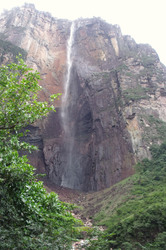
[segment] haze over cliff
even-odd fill
[[[56,19],[47,13],[37,11],[33,5],[26,4],[22,7],[6,12],[0,16],[0,59],[2,64],[14,58],[19,51],[26,59],[26,63],[41,73],[43,90],[39,97],[43,100],[47,100],[50,94],[61,92],[65,95],[65,85],[68,81],[67,99],[63,103],[63,99],[55,104],[57,111],[41,122],[30,127],[31,131],[27,139],[33,143],[39,146],[39,151],[30,156],[32,162],[40,172],[46,172],[49,179],[56,184],[85,191],[98,190],[108,187],[132,174],[133,166],[136,161],[150,156],[149,147],[154,143],[161,143],[166,137],[164,131],[166,119],[166,67],[160,63],[157,53],[148,45],[138,44],[129,36],[122,36],[119,26],[109,24],[99,18],[75,20],[73,32],[71,31],[72,23],[67,20]],[[62,110],[65,110],[67,128],[65,130]],[[68,43],[72,33],[72,43]],[[68,59],[70,60],[70,68]]]

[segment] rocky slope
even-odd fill
[[[32,132],[29,136],[29,140],[36,144],[40,143],[40,149],[38,155],[33,155],[32,160],[40,172],[46,171],[49,179],[56,184],[85,191],[98,190],[108,187],[121,180],[133,173],[133,165],[136,161],[145,157],[150,157],[149,148],[152,143],[159,143],[166,138],[164,133],[166,126],[166,92],[165,88],[166,78],[166,68],[160,63],[157,53],[148,45],[137,44],[130,36],[122,36],[119,26],[109,24],[98,18],[76,20],[73,37],[72,58],[68,104],[67,108],[69,116],[68,123],[70,130],[70,136],[66,139],[61,120],[61,102],[56,102],[57,113],[51,113],[48,118],[33,126]],[[43,79],[40,83],[43,87],[43,92],[39,94],[41,99],[47,99],[50,94],[63,91],[67,69],[66,59],[67,55],[67,42],[70,35],[71,22],[67,20],[60,20],[52,17],[49,13],[39,12],[31,5],[27,4],[21,8],[16,8],[0,16],[0,42],[9,44],[10,51],[0,44],[1,62],[5,62],[15,55],[14,51],[22,49],[29,65],[40,72]],[[69,163],[69,151],[72,156]]]

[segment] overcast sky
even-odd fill
[[[34,3],[37,9],[43,11],[50,12],[54,17],[61,18],[66,18],[71,20],[76,19],[80,17],[94,17],[92,16],[100,17],[112,24],[117,24],[121,27],[122,33],[130,35],[135,39],[137,43],[148,43],[156,50],[159,55],[161,61],[166,65],[166,0],[29,0],[1,0],[0,7],[0,13],[5,9],[10,9],[13,7],[22,5],[26,2]]]

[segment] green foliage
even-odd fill
[[[166,143],[164,143],[160,146],[152,146],[151,150],[152,158],[151,160],[145,159],[140,163],[136,167],[137,173],[135,176],[135,181],[133,187],[128,195],[129,195],[129,199],[121,203],[117,209],[113,212],[111,217],[107,218],[105,222],[107,229],[104,234],[107,234],[106,240],[111,241],[108,248],[119,249],[148,249],[165,249],[166,243]],[[101,240],[99,236],[99,241]]]
[[[129,88],[123,91],[123,95],[125,100],[127,103],[131,100],[133,101],[137,101],[143,99],[149,99],[149,97],[147,93],[148,93],[148,89],[143,87],[139,85],[135,86],[137,87]]]
[[[166,122],[165,122],[158,118],[152,115],[148,115],[142,114],[141,116],[142,122],[141,126],[143,126],[143,139],[145,142],[145,143],[149,145],[153,143],[154,144],[161,143],[165,141],[166,141]]]
[[[156,61],[156,57],[154,56],[143,54],[142,54],[140,58],[141,62],[142,65],[146,68],[151,68],[153,65],[154,67],[154,65]]]
[[[15,45],[8,41],[0,39],[0,51],[2,55],[1,54],[0,63],[4,62],[3,61],[3,57],[6,53],[10,53],[14,56],[12,58],[15,62],[16,56],[19,56],[17,55],[22,54],[22,56],[25,60],[27,56],[27,52],[23,49]],[[0,35],[0,37],[5,38],[5,34],[4,36],[2,32]]]
[[[117,68],[116,66],[116,71],[119,72],[123,72],[124,71],[125,72],[129,70],[128,66],[124,63],[122,64],[120,64]]]
[[[12,63],[6,66],[0,67],[0,249],[70,249],[72,241],[76,232],[75,225],[79,222],[69,213],[74,206],[60,201],[55,193],[48,194],[44,188],[42,182],[37,181],[34,175],[34,168],[29,164],[26,156],[19,156],[19,150],[33,150],[35,147],[19,139],[25,134],[20,132],[21,128],[48,114],[49,110],[54,110],[54,106],[50,106],[45,102],[39,102],[37,99],[37,93],[40,88],[37,81],[41,78],[38,73],[34,72],[25,65],[22,59],[18,58],[19,64]],[[52,99],[56,98],[59,94],[52,96]]]
[[[1,181],[0,186],[0,194],[1,198],[0,205],[0,219],[1,223],[0,234],[0,249],[18,249],[22,248],[29,249],[46,249],[50,248],[57,249],[64,249],[64,246],[69,249],[75,233],[75,227],[76,221],[69,211],[73,208],[73,206],[59,201],[58,196],[54,193],[48,194],[44,188],[42,183],[35,180],[33,167],[26,163],[27,161],[26,157],[20,157],[15,153],[12,158],[13,161],[7,166],[2,166],[0,170]]]
[[[148,122],[150,123],[152,129],[152,126],[156,131],[155,135],[152,136],[152,140],[155,142],[156,139],[166,140],[166,122],[165,122],[158,118],[153,117],[155,116],[150,115],[148,118]]]
[[[99,230],[95,230],[95,228],[91,236],[91,237],[87,242],[84,247],[86,248],[84,249],[91,250],[110,250],[110,244],[114,243],[114,241],[110,240],[109,239],[110,234],[109,236],[107,233],[106,233]]]
[[[37,84],[40,77],[38,72],[34,72],[29,68],[25,65],[23,60],[19,58],[19,64],[12,63],[5,66],[0,67],[0,129],[8,130],[13,129],[17,130],[29,124],[34,122],[36,119],[40,119],[41,117],[46,115],[49,111],[54,109],[53,106],[49,107],[48,106],[47,102],[39,102],[37,95],[38,91],[42,88]]]
[[[152,243],[147,244],[147,249],[151,249],[164,250],[166,249],[166,232],[162,232],[164,233],[159,233],[154,242]]]

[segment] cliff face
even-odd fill
[[[40,71],[42,79],[43,79],[40,84],[43,86],[43,93],[41,93],[41,99],[47,99],[50,94],[58,92],[62,92],[62,84],[65,72],[66,62],[66,41],[68,37],[70,24],[67,20],[58,20],[54,18],[48,13],[40,12],[36,10],[32,4],[25,4],[25,6],[21,8],[16,8],[0,16],[0,39],[4,41],[8,41],[17,46],[23,49],[27,52],[27,64],[36,70]],[[6,49],[3,53],[4,60],[9,57],[11,57],[10,55],[15,52],[14,48],[6,55],[5,53]]]
[[[152,143],[159,143],[165,139],[166,123],[166,92],[165,88],[166,78],[166,69],[160,62],[156,52],[148,45],[138,45],[130,36],[122,36],[119,26],[108,24],[98,18],[82,19],[75,21],[75,27],[73,35],[72,60],[67,108],[68,114],[68,125],[71,134],[66,138],[61,117],[61,102],[56,102],[57,112],[50,114],[48,118],[32,127],[29,139],[40,146],[38,156],[33,155],[31,158],[40,171],[46,171],[50,180],[57,184],[86,191],[97,190],[108,187],[133,173],[133,165],[136,161],[145,157],[150,157],[149,148]],[[70,35],[71,21],[54,19],[50,14],[36,11],[32,5],[26,5],[21,8],[17,8],[5,14],[0,17],[0,40],[10,42],[27,52],[27,64],[41,72],[43,91],[40,95],[40,99],[47,99],[50,94],[63,91],[67,69],[66,59],[67,55],[67,42]],[[4,50],[0,49],[3,61],[11,58],[10,53],[5,54]]]

